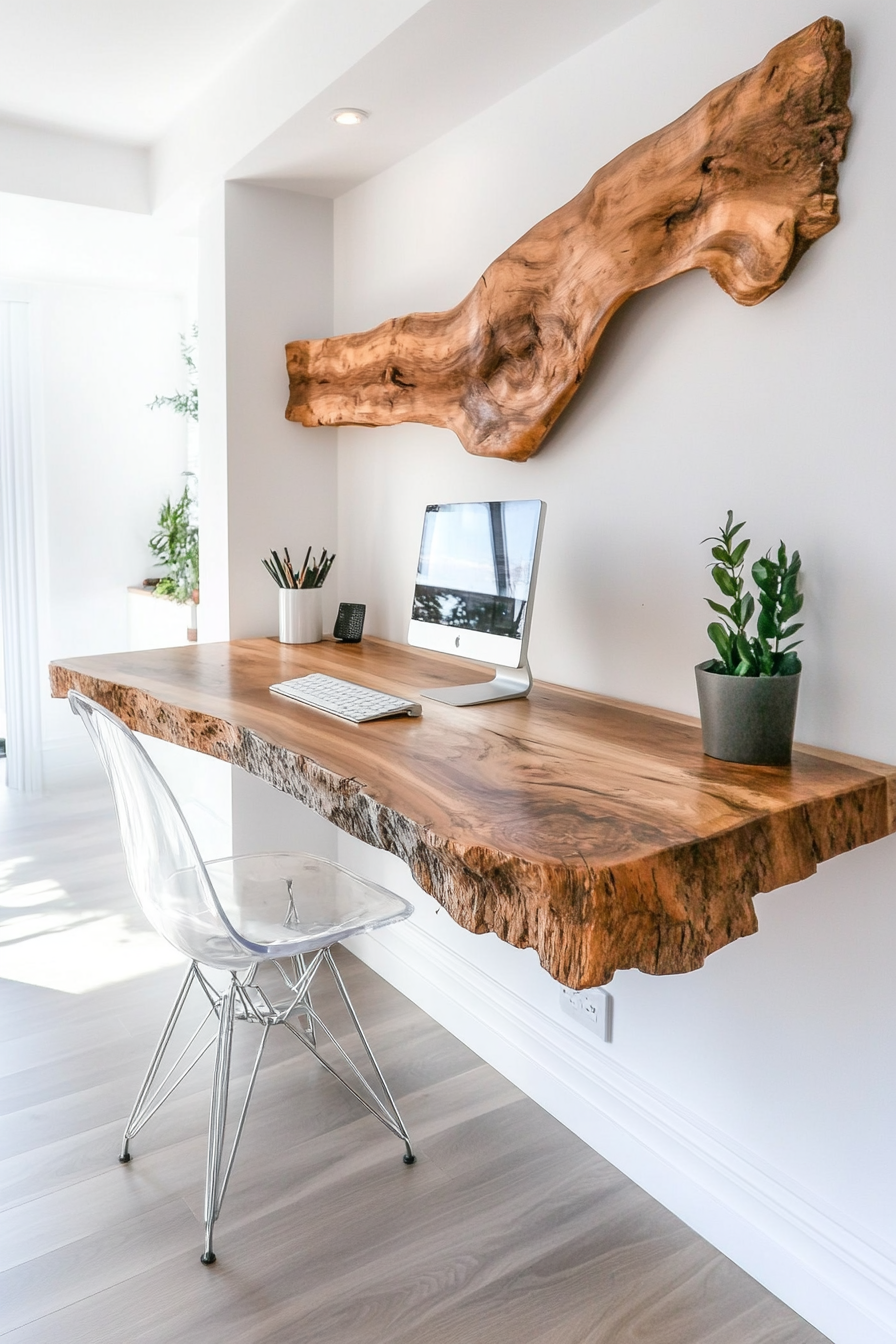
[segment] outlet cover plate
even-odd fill
[[[612,1039],[612,996],[602,988],[577,991],[562,986],[561,991],[561,1005],[564,1012],[604,1042],[610,1043]]]

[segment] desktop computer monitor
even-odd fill
[[[546,504],[538,499],[508,501],[436,504],[426,506],[408,641],[412,645],[495,664],[497,669],[494,681],[459,687],[436,688],[421,694],[459,706],[528,695],[532,682],[526,657]]]

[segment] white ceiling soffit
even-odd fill
[[[334,197],[390,166],[655,4],[658,0],[432,0],[230,169],[228,177],[264,182]],[[331,122],[330,111],[345,106],[365,108],[372,115],[360,126],[348,129]]]
[[[292,8],[293,0],[115,0],[0,0],[0,118],[131,145],[150,145],[287,8]]]
[[[191,227],[202,195],[227,176],[261,180],[333,196],[411,153],[657,2],[653,0],[251,0],[35,0],[0,0],[0,190],[131,210],[153,209],[177,227]],[[359,128],[333,126],[328,113],[340,104],[367,107],[373,115]]]
[[[295,0],[168,129],[152,147],[152,193],[155,210],[162,206],[171,218],[188,217],[205,191],[224,178],[234,165],[388,37],[425,4],[425,0]]]

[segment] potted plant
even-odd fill
[[[750,570],[758,591],[758,605],[744,583],[743,573],[750,539],[734,540],[746,524],[735,522],[731,510],[718,535],[705,540],[712,543],[712,576],[727,604],[706,598],[712,610],[723,618],[710,624],[707,632],[719,656],[697,665],[696,674],[705,754],[718,758],[748,764],[781,765],[790,763],[801,667],[795,648],[801,641],[787,642],[803,625],[793,620],[803,606],[803,597],[796,589],[802,561],[797,550],[790,558],[782,540],[774,559],[770,552],[754,562]],[[756,613],[756,634],[747,631]]]
[[[193,520],[194,503],[191,487],[193,473],[186,472],[187,483],[181,496],[175,504],[168,497],[160,508],[157,523],[158,531],[149,539],[149,546],[156,563],[165,569],[165,574],[154,587],[154,595],[169,598],[182,603],[198,601],[199,565],[198,528]]]
[[[199,531],[196,521],[195,472],[186,471],[187,484],[180,499],[174,504],[167,498],[160,509],[157,521],[157,532],[150,538],[149,545],[155,561],[167,571],[161,579],[144,579],[144,586],[152,589],[154,595],[185,604],[192,603],[187,634],[189,640],[195,641],[197,637],[197,608],[199,600]],[[180,335],[181,357],[187,371],[188,389],[184,392],[178,390],[167,396],[157,395],[149,405],[149,409],[168,408],[186,419],[198,422],[199,400],[195,354],[198,328],[194,323],[191,334],[194,344],[189,344],[184,335]]]

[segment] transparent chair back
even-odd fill
[[[139,739],[116,716],[74,690],[69,692],[70,705],[86,725],[111,783],[130,882],[143,911],[157,931],[190,959],[215,968],[239,970],[258,960],[282,958],[311,952],[357,933],[407,918],[413,907],[401,897],[326,860],[305,854],[265,853],[203,862],[182,811]]]
[[[69,691],[69,703],[85,724],[109,779],[115,803],[129,880],[139,904],[155,930],[189,958],[220,967],[244,968],[253,959],[221,907],[186,820],[167,785],[140,742],[118,718],[77,692]]]

